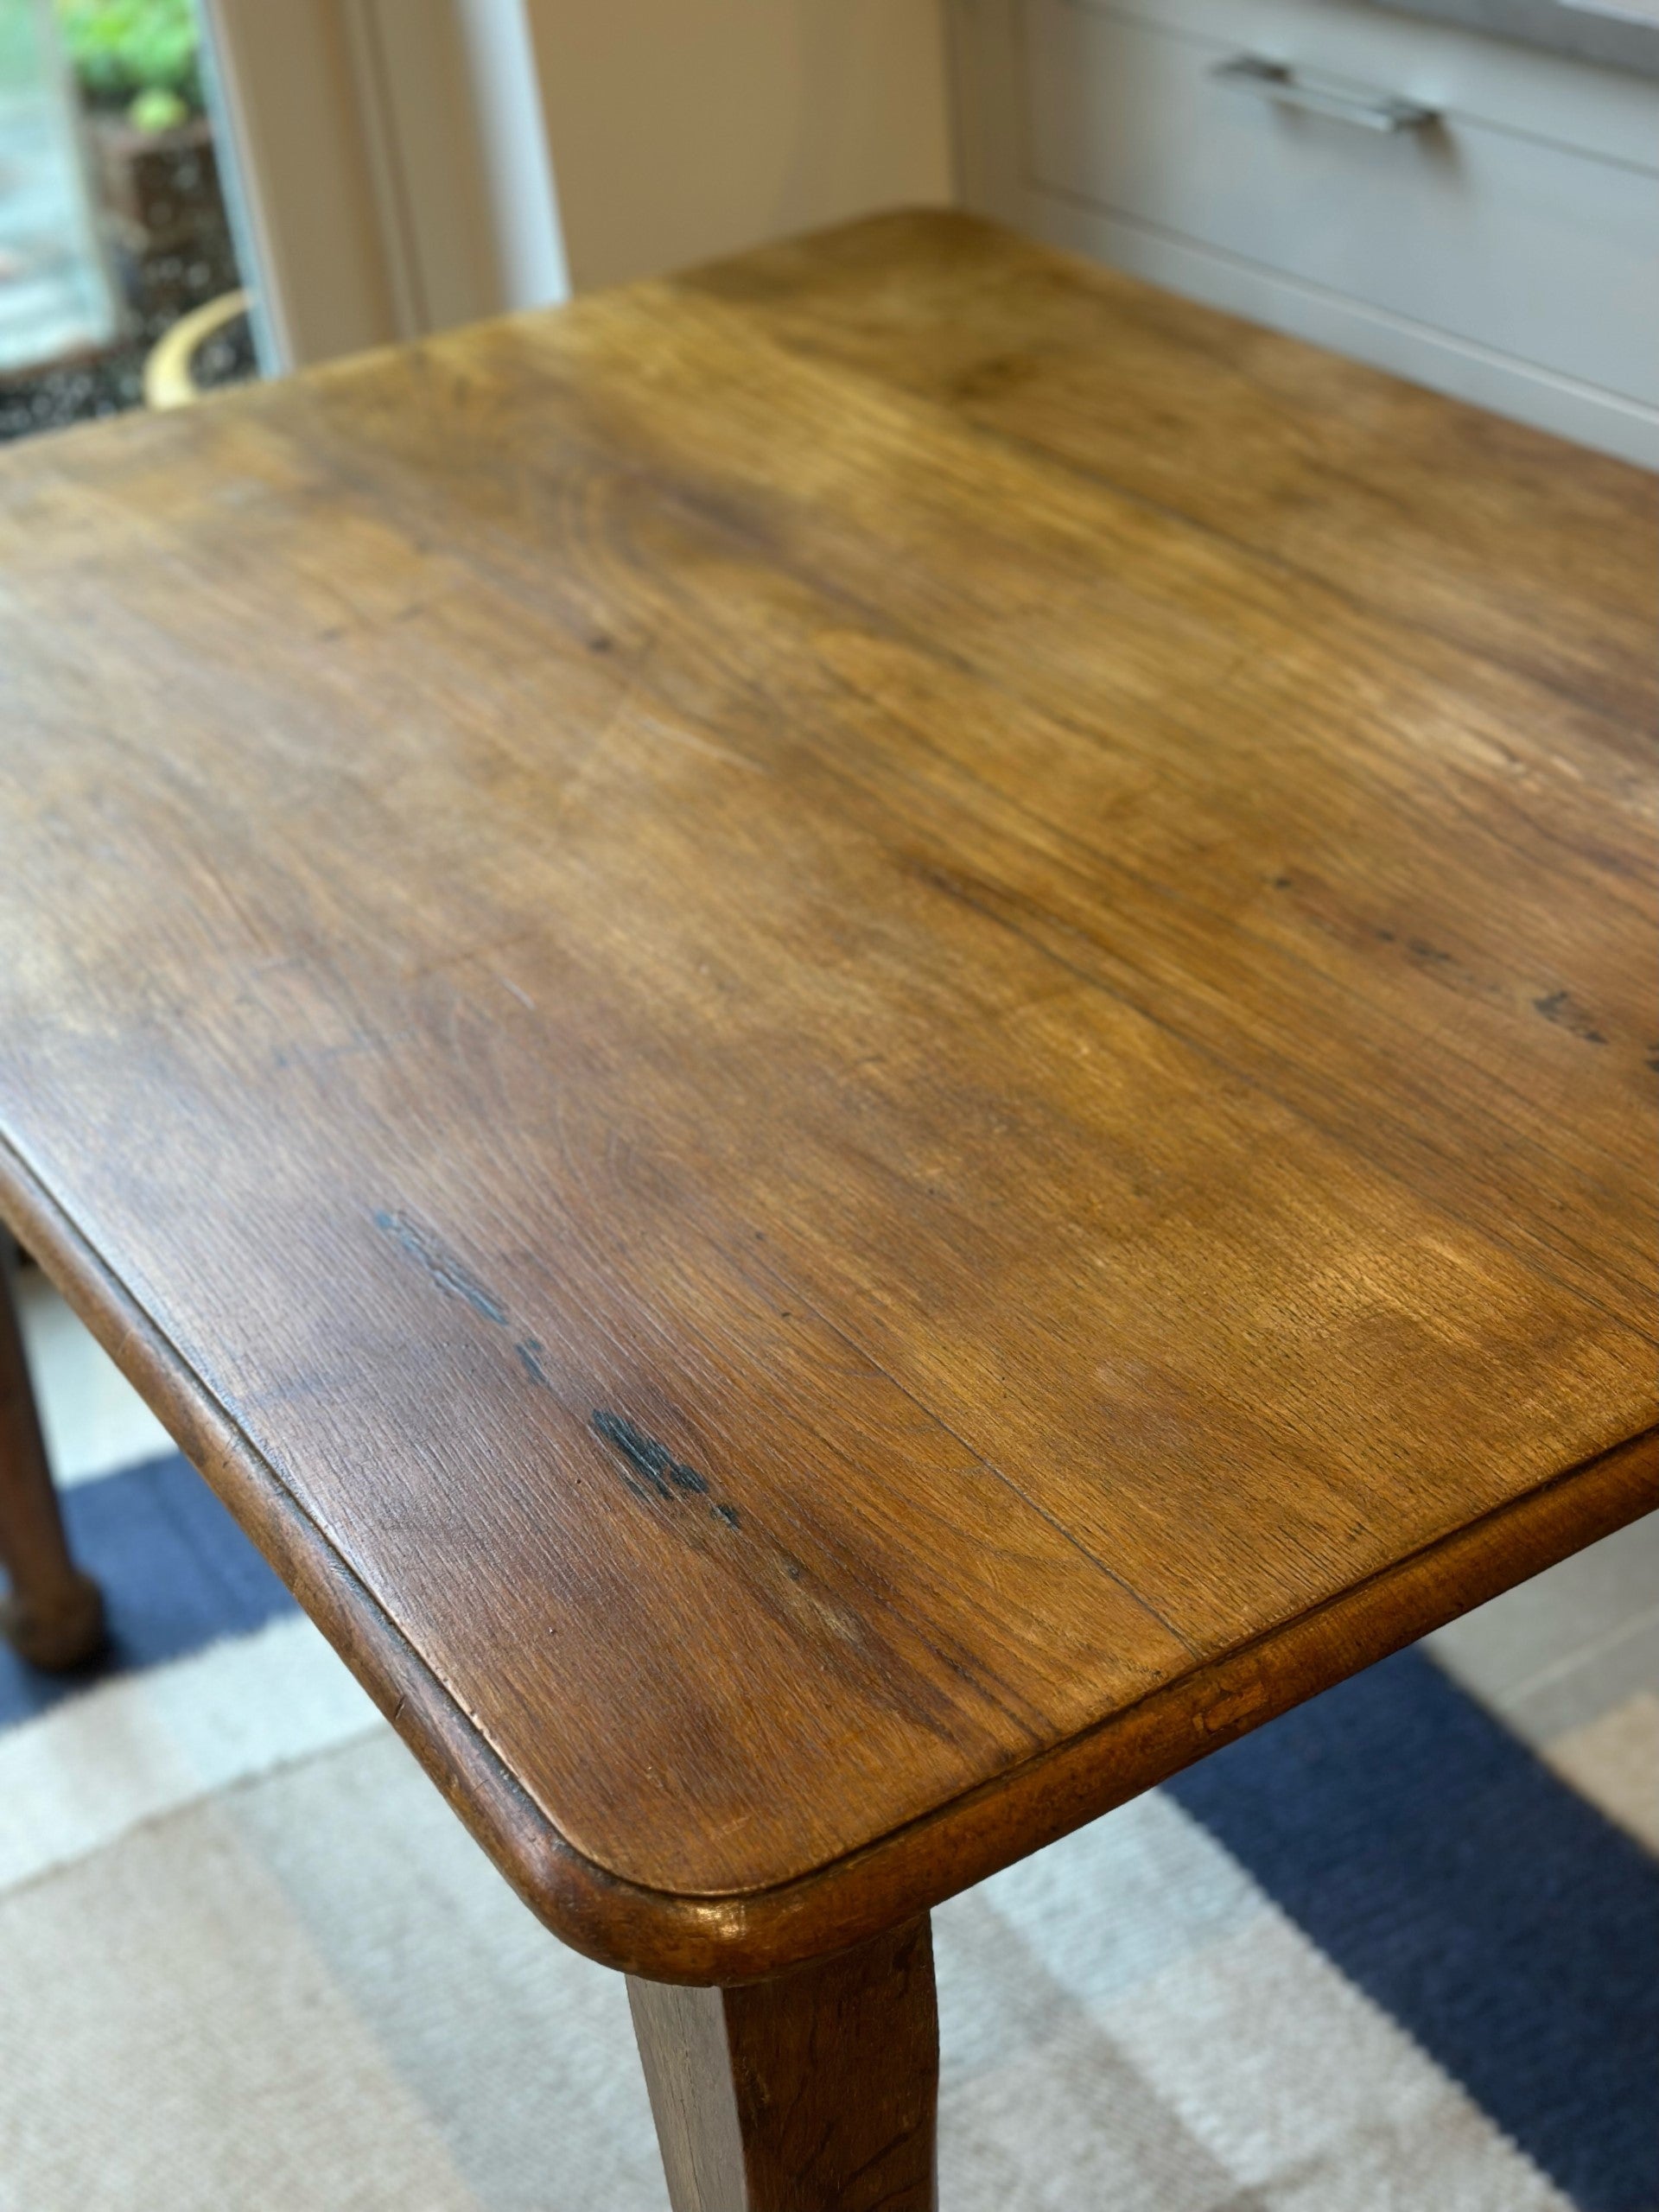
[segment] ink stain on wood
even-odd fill
[[[482,1317],[504,1326],[509,1319],[506,1309],[466,1264],[432,1232],[401,1213],[380,1210],[373,1214],[374,1224],[423,1267],[437,1287],[446,1294],[461,1299]]]
[[[589,1417],[592,1427],[601,1438],[612,1446],[640,1480],[628,1482],[637,1495],[671,1502],[677,1492],[706,1495],[709,1487],[706,1478],[695,1469],[674,1458],[668,1449],[624,1417],[604,1409],[595,1409]]]
[[[1605,1035],[1595,1027],[1590,1018],[1565,989],[1558,989],[1532,1001],[1534,1008],[1546,1019],[1586,1042],[1600,1046],[1607,1042]]]
[[[624,1479],[633,1496],[671,1503],[680,1495],[709,1496],[709,1482],[697,1470],[675,1458],[667,1447],[622,1416],[601,1408],[589,1415],[593,1430],[618,1452],[625,1463]],[[556,1395],[554,1382],[543,1363],[544,1348],[537,1339],[525,1338],[513,1346],[518,1360],[532,1382]],[[743,1525],[739,1510],[728,1503],[709,1500],[709,1515],[729,1530],[739,1531]]]

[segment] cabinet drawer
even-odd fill
[[[1485,123],[1659,172],[1659,81],[1539,52],[1502,39],[1351,0],[1084,0],[1106,12],[1169,32],[1288,59],[1299,56],[1337,73],[1382,85],[1469,120]]]
[[[1515,106],[1513,65],[1500,58],[1486,114],[1445,101],[1441,119],[1426,129],[1387,132],[1284,105],[1217,78],[1215,67],[1248,46],[1253,9],[1234,10],[1242,35],[1224,41],[1197,24],[1230,20],[1185,0],[1178,29],[1074,0],[1026,0],[1027,160],[1037,186],[1651,406],[1659,397],[1659,173],[1490,116]],[[1315,78],[1352,77],[1357,59],[1396,63],[1404,26],[1387,20],[1373,46],[1363,10],[1280,5],[1272,10],[1273,38],[1253,49]],[[1586,133],[1585,77],[1593,92],[1599,74],[1523,57],[1529,69],[1565,69],[1573,97],[1561,104],[1580,142]],[[1610,141],[1622,147],[1644,89],[1609,79]],[[1402,79],[1372,76],[1370,88],[1441,104],[1433,86]],[[1542,113],[1537,86],[1525,78],[1520,111],[1536,122]]]

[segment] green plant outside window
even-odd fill
[[[124,111],[136,127],[149,130],[171,129],[200,111],[200,33],[194,0],[57,0],[57,11],[67,51],[86,99],[92,106]]]

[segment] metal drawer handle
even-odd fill
[[[1424,129],[1439,120],[1436,110],[1397,96],[1369,92],[1300,76],[1291,67],[1255,55],[1243,54],[1214,66],[1211,74],[1219,80],[1289,107],[1344,120],[1368,129],[1388,133]]]

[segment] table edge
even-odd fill
[[[1659,1425],[1639,1433],[1250,1643],[1194,1669],[1128,1707],[849,1853],[777,1886],[719,1897],[655,1891],[615,1874],[575,1847],[524,1788],[455,1698],[21,1157],[0,1136],[0,1214],[244,1527],[518,1895],[559,1939],[607,1966],[657,1980],[702,1984],[754,1980],[862,1941],[919,1913],[1160,1783],[1185,1766],[1659,1505]]]

